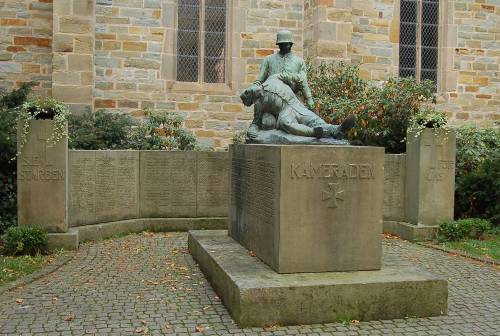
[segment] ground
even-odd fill
[[[75,258],[55,272],[21,288],[0,295],[0,335],[75,335],[86,334],[109,335],[257,335],[473,335],[500,335],[500,285],[499,268],[397,239],[384,239],[384,258],[393,262],[419,266],[449,279],[449,311],[448,316],[354,323],[349,326],[337,323],[303,326],[239,329],[232,321],[226,310],[187,251],[187,233],[144,233],[84,245],[76,253]]]

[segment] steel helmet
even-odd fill
[[[293,35],[291,31],[287,30],[282,30],[277,33],[277,38],[276,43],[277,45],[281,43],[293,43]]]

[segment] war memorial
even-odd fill
[[[345,315],[358,320],[391,319],[412,316],[433,316],[447,313],[447,280],[420,270],[399,265],[382,266],[382,246],[384,183],[384,149],[375,147],[358,147],[318,141],[325,137],[333,141],[343,139],[347,131],[354,126],[355,118],[348,118],[339,126],[328,125],[300,102],[292,89],[301,90],[309,106],[307,79],[297,59],[286,60],[293,42],[290,32],[278,32],[277,42],[281,52],[268,57],[263,63],[259,79],[240,95],[245,105],[255,104],[255,118],[248,132],[247,144],[230,146],[231,177],[230,186],[229,231],[190,231],[189,244],[190,251],[239,326],[292,325],[332,322]],[[281,136],[262,140],[260,144],[252,144],[264,126],[269,129]],[[309,137],[311,142],[288,140],[288,134],[298,137]],[[268,126],[262,121],[265,114],[270,114]],[[418,206],[413,218],[421,216]]]
[[[35,219],[49,230],[51,247],[77,248],[80,242],[105,238],[120,232],[161,231],[190,231],[188,241],[189,251],[239,326],[297,325],[339,321],[343,317],[362,321],[443,315],[447,313],[448,280],[419,269],[382,259],[382,232],[394,232],[411,241],[434,234],[437,220],[453,218],[454,135],[425,131],[417,137],[408,136],[407,155],[385,155],[383,147],[351,146],[345,136],[357,123],[353,115],[339,125],[330,125],[306,107],[312,104],[301,58],[288,56],[293,42],[290,31],[278,32],[277,42],[280,52],[266,58],[257,81],[241,93],[243,104],[254,107],[254,119],[247,132],[246,144],[231,145],[228,152],[186,152],[119,150],[111,151],[67,150],[67,140],[49,147],[46,140],[53,126],[50,121],[33,121],[29,137],[18,162],[19,225],[27,225]]]

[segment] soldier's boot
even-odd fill
[[[324,135],[324,129],[321,127],[314,127],[313,129],[313,133],[314,137],[318,138],[318,139],[323,137]]]
[[[332,133],[332,137],[339,139],[344,139],[346,136],[348,131],[354,127],[356,122],[356,117],[353,115],[349,115],[341,124],[341,125],[336,128]]]

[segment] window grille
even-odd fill
[[[427,79],[437,81],[438,52],[439,12],[439,0],[401,0],[400,13],[400,48],[399,75],[402,77],[413,77],[419,80],[423,80]]]
[[[224,83],[226,75],[225,73],[226,51],[226,0],[178,0],[178,7],[177,55],[177,81],[189,82]]]

